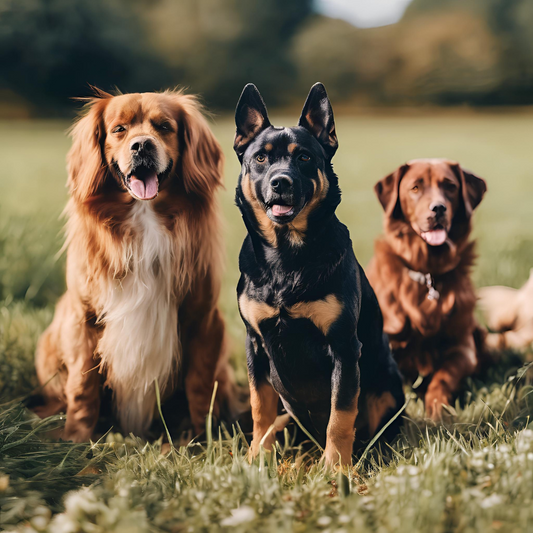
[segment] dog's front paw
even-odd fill
[[[331,443],[327,443],[322,459],[326,467],[330,469],[334,469],[340,466],[350,466],[352,462],[353,438],[350,443],[345,443],[341,446],[337,446]]]
[[[425,397],[425,404],[427,416],[434,421],[442,421],[443,405],[450,405],[451,396],[444,386],[439,385],[437,386],[429,387]]]

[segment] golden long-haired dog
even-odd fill
[[[68,156],[68,185],[71,197],[67,206],[67,290],[57,305],[53,322],[41,337],[36,356],[37,371],[47,401],[42,413],[46,415],[66,409],[67,415],[64,438],[79,441],[90,439],[99,415],[101,384],[112,388],[116,413],[124,431],[144,435],[150,426],[156,405],[156,385],[168,397],[183,381],[194,431],[201,433],[216,379],[219,383],[216,411],[231,403],[232,379],[224,348],[224,322],[217,307],[222,261],[219,213],[214,193],[222,183],[223,155],[194,97],[177,92],[113,95],[97,90],[96,96],[88,101],[85,114],[72,129],[73,144]]]
[[[367,275],[376,294],[384,317],[384,330],[388,333],[394,355],[405,378],[412,382],[420,375],[426,378],[419,391],[425,391],[426,410],[433,419],[440,418],[443,405],[449,405],[462,379],[475,371],[482,355],[482,339],[484,334],[474,318],[476,298],[470,274],[475,257],[474,242],[470,238],[472,213],[481,201],[486,191],[485,181],[472,173],[465,170],[456,162],[444,159],[419,159],[410,161],[377,183],[374,189],[384,210],[384,236],[375,242],[375,254],[367,270]]]

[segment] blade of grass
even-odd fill
[[[174,450],[174,446],[173,441],[168,428],[162,412],[160,395],[160,391],[158,383],[158,379],[156,377],[155,382],[155,387],[156,399],[158,410],[160,416],[166,432],[167,438],[169,442],[171,449]]]

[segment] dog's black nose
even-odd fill
[[[447,208],[444,204],[440,203],[434,203],[430,205],[430,210],[434,212],[435,213],[437,217],[441,216],[446,212]]]
[[[292,187],[292,179],[286,176],[277,176],[270,179],[270,184],[273,191],[279,194],[282,194],[287,191]]]
[[[148,138],[138,138],[133,140],[130,146],[130,150],[135,153],[140,153],[144,152],[147,153],[153,151],[155,147],[154,143]]]

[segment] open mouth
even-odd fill
[[[447,236],[447,231],[441,224],[437,224],[433,229],[426,231],[421,231],[420,235],[427,244],[431,246],[440,246],[446,242]]]
[[[128,176],[126,182],[133,196],[142,200],[151,200],[157,196],[159,189],[159,181],[157,173],[154,169],[143,166],[139,166],[132,171]]]
[[[295,206],[291,205],[276,204],[272,204],[267,207],[267,216],[272,220],[277,223],[281,224],[289,222],[295,217],[296,213]]]
[[[289,216],[293,214],[294,212],[294,207],[289,205],[283,205],[275,204],[271,206],[271,208],[273,216],[280,217]]]

